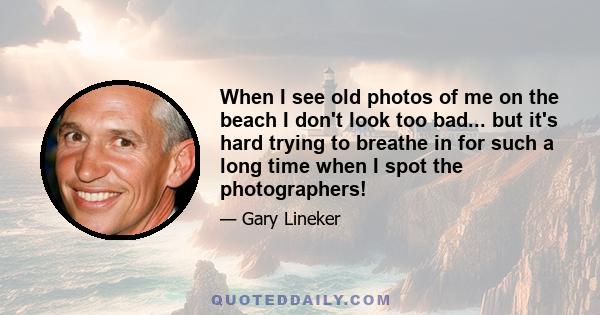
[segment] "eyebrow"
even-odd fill
[[[115,136],[118,137],[122,137],[133,140],[133,141],[138,143],[142,143],[144,142],[143,137],[138,134],[138,133],[130,129],[110,129],[109,132]]]
[[[81,128],[80,128],[79,124],[72,122],[62,122],[59,127],[58,132],[59,135],[62,135],[66,130],[70,130],[77,131],[81,132]]]

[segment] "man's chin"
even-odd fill
[[[79,211],[68,211],[72,219],[87,229],[91,230],[91,231],[105,235],[113,235],[118,233],[119,229],[111,223],[111,220],[103,220],[97,216],[91,216],[86,214]]]
[[[118,229],[108,224],[104,224],[97,222],[81,222],[80,224],[92,231],[105,235],[113,235],[118,233]]]

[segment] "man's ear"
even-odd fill
[[[167,180],[167,187],[176,188],[182,185],[191,175],[195,167],[195,145],[193,139],[187,139],[175,145],[171,151],[172,162],[174,163],[174,167]]]

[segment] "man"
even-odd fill
[[[174,107],[154,93],[141,88],[123,85],[114,85],[97,89],[83,95],[66,108],[59,125],[56,161],[56,175],[61,196],[67,212],[74,220],[90,230],[107,235],[134,235],[150,230],[165,221],[175,210],[175,200],[176,188],[183,185],[195,169],[195,145],[186,123]]]

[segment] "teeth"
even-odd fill
[[[87,201],[95,202],[99,201],[103,201],[107,199],[115,196],[119,194],[115,192],[104,192],[92,193],[80,191],[77,191],[78,196]]]

